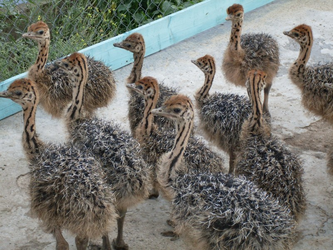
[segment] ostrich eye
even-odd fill
[[[42,30],[38,31],[39,36],[40,35],[43,35],[45,33],[43,32],[45,31]]]
[[[181,109],[179,108],[175,108],[173,109],[174,113],[176,113],[177,114],[181,112]]]

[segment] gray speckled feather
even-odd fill
[[[279,47],[277,41],[273,39],[271,35],[264,33],[246,33],[241,36],[241,46],[245,52],[245,56],[244,61],[246,61],[248,69],[243,73],[247,74],[248,71],[252,69],[260,69],[265,71],[266,67],[272,66],[263,63],[266,62],[270,62],[279,65]]]
[[[239,137],[243,122],[248,118],[249,114],[251,114],[251,104],[247,97],[234,94],[229,94],[215,93],[205,99],[202,103],[201,108],[199,112],[200,120],[204,130],[211,139],[218,143],[219,146],[224,150],[228,152],[232,148],[234,148],[239,145]]]
[[[36,82],[43,84],[47,87],[47,91],[41,91],[41,98],[40,103],[47,112],[50,113],[56,117],[60,117],[65,109],[72,99],[72,87],[67,75],[63,70],[57,67],[56,63],[57,61],[51,63],[46,65],[44,73],[36,77],[33,77]],[[114,96],[115,95],[116,87],[112,72],[108,67],[101,62],[96,60],[91,57],[87,57],[88,63],[88,81],[86,85],[84,108],[89,113],[93,113],[98,108],[107,106]]]
[[[149,165],[143,160],[138,142],[131,137],[128,132],[125,131],[113,122],[100,120],[101,119],[93,118],[92,119],[80,120],[71,123],[71,130],[70,128],[71,137],[74,138],[77,145],[84,146],[88,148],[97,160],[101,162],[103,169],[106,173],[108,183],[114,188],[117,199],[125,199],[131,196],[139,195],[143,197],[148,196],[148,190],[150,183],[150,173],[151,169]]]
[[[114,192],[110,186],[106,182],[106,175],[98,162],[85,151],[76,149],[73,145],[61,146],[50,144],[46,144],[40,148],[39,153],[35,154],[31,161],[31,179],[30,183],[31,207],[32,213],[42,220],[44,225],[51,231],[56,225],[68,230],[72,233],[78,235],[83,235],[87,234],[90,238],[101,237],[111,226],[110,222],[114,223],[117,216],[113,205],[115,199]]]
[[[209,250],[228,249],[236,250],[245,249],[290,249],[290,242],[292,238],[295,226],[295,222],[289,214],[288,209],[282,206],[274,199],[268,195],[251,182],[247,180],[243,177],[237,178],[231,175],[217,174],[201,174],[197,175],[181,175],[175,179],[171,186],[177,192],[172,202],[172,219],[177,222],[176,227],[176,232],[190,234],[189,238],[191,239],[191,233],[196,232],[198,240],[197,245],[204,241],[205,249]]]
[[[248,93],[252,103],[252,111],[248,120],[243,124],[241,136],[241,146],[237,156],[236,169],[236,173],[244,176],[258,185],[258,187],[266,191],[274,197],[279,200],[282,205],[287,206],[290,210],[292,215],[298,220],[304,212],[306,207],[306,201],[302,178],[303,168],[297,155],[293,154],[280,140],[271,135],[270,127],[263,118],[262,111],[262,107],[260,97],[261,89],[265,82],[266,75],[263,71],[257,70],[253,70],[249,72],[248,81]]]
[[[239,154],[239,160],[237,164],[236,171],[239,175],[245,175],[250,180],[256,183],[262,189],[272,194],[275,198],[279,199],[281,203],[290,208],[292,214],[296,217],[304,212],[306,206],[305,201],[305,195],[302,183],[303,168],[297,156],[296,156],[289,151],[284,144],[274,137],[266,138],[259,136],[251,136],[243,141],[242,148]]]
[[[313,112],[317,115],[323,116],[324,118],[328,120],[332,123],[333,121],[333,67],[333,63],[329,63],[325,65],[319,65],[306,67],[304,74],[302,86],[299,86],[302,91],[302,102],[305,107],[309,110]]]
[[[186,164],[189,173],[193,173],[194,174],[202,172],[214,172],[212,173],[227,172],[224,168],[224,160],[216,153],[209,149],[207,145],[203,141],[199,139],[192,135],[189,139],[188,144],[184,152],[184,164]],[[173,145],[176,133],[174,129],[161,127],[158,131],[153,131],[150,136],[146,139],[144,144],[141,145],[145,159],[149,162],[155,167],[161,156],[171,150]]]

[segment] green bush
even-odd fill
[[[51,46],[50,50],[49,61],[53,60],[120,34],[190,6],[203,0],[89,0],[28,0],[24,1],[14,0],[5,0],[0,3],[0,51],[1,55],[0,62],[0,80],[2,81],[10,77],[26,71],[36,58],[37,54],[37,45],[32,41],[21,38],[22,33],[26,32],[28,26],[32,23],[38,20],[42,20],[48,24],[51,30]]]

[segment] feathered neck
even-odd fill
[[[29,78],[35,79],[37,75],[41,74],[42,73],[44,69],[48,59],[49,51],[50,39],[48,38],[44,39],[46,40],[38,41],[38,47],[39,51],[35,64],[30,67],[29,72]]]
[[[130,75],[127,79],[127,82],[130,83],[134,83],[139,80],[141,79],[142,70],[144,57],[145,55],[145,45],[143,41],[142,49],[138,52],[133,52],[133,58],[134,60],[132,69]]]
[[[157,92],[156,91],[154,95],[149,97],[145,97],[145,103],[144,114],[138,129],[140,132],[139,136],[150,136],[153,128],[153,124],[154,116],[151,111],[156,108],[157,102],[159,97],[159,93]]]
[[[243,51],[243,48],[242,50],[240,42],[241,40],[241,34],[242,30],[243,20],[244,19],[240,18],[236,20],[234,18],[232,21],[232,25],[230,38],[229,43],[229,47],[234,50],[237,51]]]
[[[32,102],[34,103],[30,103],[23,105],[22,104],[23,112],[24,128],[22,136],[22,141],[23,147],[28,158],[30,161],[34,156],[35,154],[39,153],[39,151],[43,144],[42,143],[38,138],[38,137],[35,130],[35,116],[37,108],[38,100],[36,99]]]
[[[193,127],[193,118],[192,120],[186,121],[181,122],[176,124],[176,137],[172,149],[167,156],[167,158],[165,161],[166,169],[168,172],[168,176],[169,182],[173,180],[176,175],[177,177],[177,172],[180,172],[185,171],[186,173],[186,169],[183,169],[181,164],[186,147]]]
[[[76,121],[79,119],[84,118],[83,110],[84,94],[85,86],[87,82],[88,76],[88,71],[86,63],[87,62],[83,60],[82,59],[82,63],[79,64],[80,71],[79,69],[76,75],[72,74],[71,79],[71,80],[73,87],[72,100],[71,104],[68,109],[66,115],[67,122],[71,122]]]
[[[292,66],[291,69],[295,74],[297,78],[303,78],[305,74],[306,70],[306,65],[310,57],[311,52],[312,48],[313,40],[312,33],[310,32],[308,33],[309,37],[308,42],[305,44],[300,44],[300,52],[298,57]]]
[[[210,67],[211,70],[208,72],[206,71],[204,72],[205,76],[205,80],[203,85],[197,93],[196,92],[195,99],[200,103],[201,103],[206,99],[208,98],[211,87],[214,79],[216,70],[215,65],[213,62],[209,61]]]
[[[248,132],[253,135],[270,135],[270,127],[268,126],[267,125],[266,121],[263,116],[263,106],[261,100],[261,92],[262,86],[259,86],[262,84],[260,80],[256,79],[256,76],[251,76],[253,77],[250,81],[248,87],[248,93],[251,101],[252,107],[252,113],[249,118],[247,125],[248,129]]]

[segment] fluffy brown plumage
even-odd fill
[[[280,64],[279,59],[279,51],[278,42],[269,35],[264,33],[252,34],[247,34],[241,35],[243,23],[244,11],[242,5],[234,4],[227,9],[228,16],[225,20],[231,20],[232,24],[230,40],[227,49],[225,50],[222,65],[222,70],[227,80],[239,86],[245,86],[248,71],[252,69],[259,69],[264,71],[267,75],[266,85],[264,91],[264,112],[269,114],[268,105],[268,98],[273,79],[277,73]]]
[[[81,250],[86,249],[89,238],[93,238],[100,237],[109,231],[115,222],[117,215],[113,204],[115,199],[113,191],[106,182],[106,176],[100,165],[88,152],[85,148],[79,150],[71,144],[61,145],[49,144],[43,143],[39,140],[35,130],[35,114],[39,98],[38,91],[33,81],[29,79],[21,79],[13,82],[9,87],[7,91],[0,93],[1,97],[9,98],[18,103],[23,107],[24,129],[22,141],[24,149],[30,163],[30,174],[31,178],[29,187],[31,200],[31,211],[43,224],[56,237],[58,250],[69,249],[68,244],[61,234],[61,230],[65,229],[76,235],[76,241],[77,249]]]
[[[245,176],[248,180],[252,181],[264,190],[271,194],[280,201],[282,205],[287,206],[290,210],[292,215],[298,220],[304,212],[306,207],[306,200],[302,182],[303,168],[298,157],[291,152],[280,140],[271,135],[271,129],[263,117],[262,105],[260,98],[260,94],[265,82],[266,75],[263,71],[257,70],[253,70],[249,72],[247,85],[249,97],[252,103],[252,113],[248,120],[243,125],[240,138],[241,146],[236,159],[236,174]]]
[[[116,199],[115,205],[120,215],[118,222],[118,235],[113,244],[115,249],[129,249],[123,238],[123,225],[127,208],[134,206],[148,197],[148,191],[151,187],[151,167],[143,160],[139,143],[130,136],[128,132],[122,129],[119,125],[112,121],[105,121],[95,117],[89,118],[84,118],[83,111],[82,102],[84,102],[85,85],[88,77],[88,73],[86,61],[86,57],[80,53],[75,53],[61,60],[58,65],[72,77],[70,79],[73,85],[73,99],[67,113],[67,125],[70,136],[75,142],[78,147],[87,148],[92,155],[101,163],[103,169],[107,175],[107,182],[114,190]]]
[[[41,21],[39,21],[28,26],[28,32],[23,34],[23,37],[37,41],[38,43],[39,52],[35,64],[31,66],[27,76],[35,82],[41,97],[39,102],[48,113],[57,118],[60,118],[64,110],[72,99],[72,88],[67,76],[63,71],[58,69],[53,62],[53,63],[46,65],[48,57],[50,41],[50,32],[47,24]],[[88,63],[89,75],[88,82],[86,85],[86,93],[84,107],[87,113],[91,114],[98,108],[107,106],[114,96],[115,95],[116,87],[114,78],[110,68],[100,62],[88,56]]]
[[[289,70],[289,77],[294,84],[301,90],[302,96],[302,103],[304,107],[315,114],[321,116],[333,124],[333,86],[332,88],[333,80],[333,62],[314,66],[307,66],[307,63],[310,57],[311,51],[313,44],[313,36],[311,27],[305,24],[303,24],[291,29],[293,30],[282,32],[286,35],[290,37],[300,45],[300,52],[298,57],[294,63],[291,66]]]
[[[156,115],[162,115],[174,121],[177,131],[172,149],[161,157],[158,170],[158,179],[164,194],[171,202],[171,216],[176,225],[175,231],[187,240],[187,244],[197,249],[210,250],[229,249],[233,250],[284,249],[290,249],[295,226],[295,222],[289,214],[289,210],[283,206],[265,192],[243,177],[238,178],[230,175],[206,173],[188,174],[189,170],[183,160],[183,155],[189,138],[194,116],[193,105],[188,97],[177,95],[169,98],[161,108],[151,111]]]
[[[251,103],[247,97],[234,94],[227,94],[219,93],[209,94],[215,75],[216,70],[214,57],[208,55],[204,56],[192,61],[205,75],[205,80],[203,85],[195,94],[196,105],[199,110],[200,125],[205,133],[209,138],[212,141],[220,148],[229,154],[229,173],[233,174],[234,172],[236,152],[239,145],[239,138],[243,122],[246,120],[251,112]]]
[[[115,43],[114,46],[127,50],[133,53],[133,57],[134,61],[132,69],[130,74],[127,79],[127,83],[134,83],[141,79],[143,62],[145,54],[145,42],[143,36],[139,33],[133,33],[120,43]],[[128,111],[128,115],[132,136],[136,138],[135,132],[143,117],[144,103],[144,99],[134,91],[129,90],[130,95]],[[161,106],[166,99],[172,95],[176,94],[176,90],[173,89],[162,84],[160,84],[160,97],[158,100],[157,107]],[[163,117],[155,117],[155,123],[164,127],[169,121]]]

